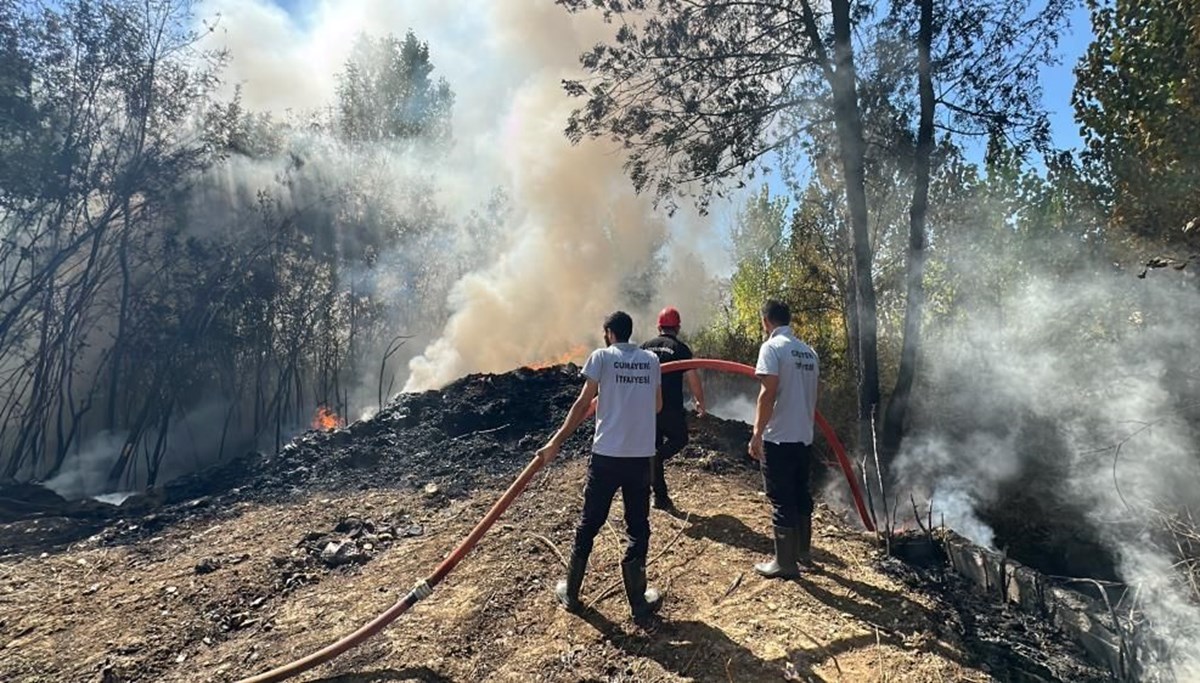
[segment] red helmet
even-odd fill
[[[679,311],[676,308],[668,306],[659,313],[657,324],[659,328],[677,328],[681,326],[681,319]]]

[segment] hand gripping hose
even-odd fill
[[[833,452],[849,486],[856,509],[865,528],[869,531],[875,532],[875,528],[867,508],[852,465],[845,452],[844,447],[831,427],[818,410],[815,414],[815,421]],[[694,359],[690,360],[668,362],[661,365],[662,372],[675,372],[696,369],[708,369],[738,374],[752,378],[756,377],[754,368],[748,365],[731,361],[707,359]]]
[[[430,596],[434,590],[474,547],[525,488],[535,475],[547,462],[535,456],[508,488],[466,537],[436,568],[430,576],[420,581],[401,599],[375,618],[352,633],[324,648],[307,656],[266,672],[240,680],[238,683],[271,683],[285,680],[333,659],[381,631],[419,601]],[[865,525],[869,530],[873,529],[849,462],[840,443],[827,423],[818,412],[816,416],[817,423],[834,451],[848,480],[856,505]],[[754,376],[754,369],[746,365],[728,361],[703,359],[663,363],[662,372],[676,372],[701,368]]]

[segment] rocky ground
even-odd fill
[[[302,656],[355,629],[397,600],[465,535],[564,415],[579,386],[577,369],[565,367],[467,377],[442,391],[404,396],[373,420],[327,434],[309,433],[273,457],[249,456],[117,506],[67,503],[31,490],[0,492],[0,681],[231,681]],[[621,512],[618,504],[592,558],[584,589],[587,613],[576,617],[557,608],[549,589],[560,576],[579,508],[589,432],[585,427],[436,593],[367,644],[301,678],[310,681],[1097,681],[1108,680],[1046,626],[982,597],[939,568],[912,567],[880,553],[873,538],[824,505],[818,512],[815,540],[820,568],[795,582],[762,581],[750,567],[770,551],[767,510],[759,475],[743,455],[747,426],[710,417],[694,421],[694,442],[668,469],[681,515],[655,512],[649,578],[668,594],[660,623],[647,630],[632,625],[620,588]]]

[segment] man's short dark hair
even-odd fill
[[[616,311],[608,316],[604,322],[604,329],[610,331],[615,337],[618,343],[623,343],[628,342],[632,334],[633,326],[633,322],[630,315],[622,311]]]
[[[764,319],[773,324],[779,326],[791,325],[791,315],[790,310],[787,304],[777,300],[769,299],[762,305],[761,314]]]

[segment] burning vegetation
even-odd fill
[[[700,356],[751,362],[761,338],[759,307],[767,294],[789,300],[797,332],[822,358],[822,410],[854,450],[881,527],[963,550],[930,530],[936,520],[975,541],[960,559],[983,568],[982,590],[1028,586],[1045,618],[1027,623],[959,590],[939,560],[921,571],[878,555],[874,544],[826,513],[827,572],[775,595],[730,572],[759,552],[753,474],[742,467],[743,426],[700,419],[698,445],[682,460],[693,517],[657,520],[658,572],[681,596],[672,626],[657,638],[599,619],[582,626],[542,604],[580,472],[574,460],[559,464],[466,571],[460,589],[342,668],[364,662],[428,678],[590,679],[873,678],[1090,680],[1078,652],[1052,647],[1081,589],[1111,604],[1103,630],[1126,678],[1200,681],[1200,358],[1193,349],[1200,310],[1200,98],[1195,1],[946,0],[603,3],[535,0],[410,2],[242,0],[215,4],[171,0],[0,1],[0,469],[0,676],[17,680],[229,679],[255,662],[281,660],[355,624],[401,576],[417,575],[524,459],[572,399],[587,346],[564,348],[613,308],[631,310],[645,339],[651,312],[668,303],[687,310],[685,336]],[[1052,118],[1042,104],[1066,93],[1054,62],[1073,66],[1074,88]],[[605,583],[591,597],[607,610]]]
[[[531,369],[538,370],[569,363],[579,363],[585,360],[590,350],[587,346],[581,344],[570,347],[572,348],[559,354],[536,362],[530,363],[525,366]]]
[[[330,431],[345,426],[345,421],[334,412],[325,406],[319,406],[312,420],[311,428],[320,431]]]
[[[231,681],[314,650],[367,621],[395,599],[397,590],[438,563],[561,420],[581,384],[577,368],[560,367],[467,377],[438,392],[405,395],[372,418],[338,431],[306,433],[273,456],[250,456],[174,485],[153,502],[138,496],[121,505],[9,516],[0,526],[1,590],[6,608],[0,631],[11,644],[0,659],[0,677],[6,680]],[[593,609],[581,619],[559,609],[548,588],[561,570],[559,554],[570,542],[590,435],[585,427],[437,594],[367,644],[318,671],[323,677],[371,677],[384,670],[416,671],[422,679],[555,680],[601,679],[621,670],[632,680],[775,680],[783,677],[854,680],[919,680],[1005,681],[1035,673],[1041,681],[1103,682],[1107,675],[1039,619],[1011,612],[951,575],[900,563],[879,552],[874,540],[824,505],[817,512],[815,547],[821,570],[784,585],[755,579],[749,567],[771,548],[760,476],[745,454],[748,425],[707,417],[693,421],[693,442],[671,465],[680,516],[656,513],[649,571],[653,580],[669,584],[663,624],[649,633],[627,624],[627,608],[611,591],[621,554],[620,543],[598,543],[582,595]]]

